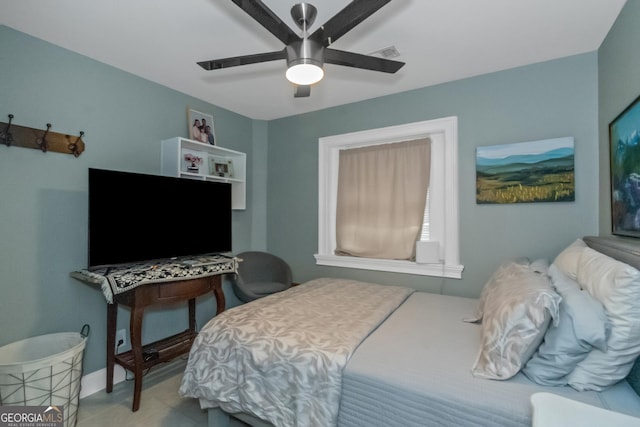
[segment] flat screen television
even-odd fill
[[[88,263],[90,268],[152,260],[230,252],[232,248],[231,184],[225,183],[90,168],[88,176],[89,210],[89,224]]]

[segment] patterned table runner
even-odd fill
[[[113,296],[122,293],[127,292],[139,286],[147,284],[172,281],[179,279],[196,278],[228,273],[237,273],[238,259],[219,255],[204,256],[165,260],[159,260],[108,267],[92,270],[82,270],[71,272],[71,276],[86,283],[100,285],[104,295],[108,303],[113,303]]]

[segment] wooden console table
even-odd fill
[[[134,394],[132,411],[137,411],[140,406],[143,372],[157,364],[171,360],[190,351],[193,341],[197,335],[196,326],[196,298],[212,291],[216,299],[216,315],[225,310],[225,298],[221,284],[221,275],[233,271],[237,268],[235,259],[226,262],[231,266],[223,266],[215,273],[203,269],[200,276],[195,272],[187,277],[177,277],[173,279],[164,277],[161,281],[143,280],[126,290],[118,292],[107,292],[104,277],[84,271],[70,273],[71,276],[87,284],[101,286],[107,298],[107,321],[106,360],[107,368],[106,393],[112,392],[113,386],[114,365],[117,363],[134,374]],[[144,311],[148,307],[175,303],[188,301],[188,329],[172,336],[147,344],[142,345],[142,327]],[[117,311],[120,304],[130,309],[130,330],[131,350],[116,354]],[[156,268],[155,265],[148,268]]]
[[[157,364],[171,360],[178,356],[189,352],[192,344],[197,334],[195,316],[196,312],[195,299],[212,291],[216,298],[216,315],[225,310],[225,299],[221,284],[221,277],[217,275],[201,278],[169,282],[150,284],[138,287],[129,292],[115,296],[114,304],[108,304],[107,315],[107,381],[106,390],[109,394],[113,388],[114,363],[117,363],[134,374],[134,396],[132,410],[136,412],[139,408],[142,386],[143,371]],[[173,303],[188,300],[189,329],[173,336],[142,346],[142,327],[144,310],[148,307],[157,305]],[[117,318],[117,309],[119,304],[131,308],[130,327],[131,350],[123,353],[115,354]]]

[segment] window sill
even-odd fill
[[[420,264],[409,261],[363,258],[343,256],[315,254],[316,264],[320,265],[361,269],[420,275],[461,279],[464,266],[460,265],[428,264]]]

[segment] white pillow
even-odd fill
[[[482,320],[487,299],[491,298],[491,294],[497,289],[499,289],[499,285],[504,282],[517,280],[518,275],[522,273],[518,266],[529,266],[529,261],[525,257],[503,262],[494,272],[487,282],[485,284],[481,293],[475,317],[464,319],[465,322],[476,323]]]
[[[576,280],[579,259],[584,249],[588,247],[582,239],[578,239],[558,254],[553,262],[563,273],[572,279]]]
[[[584,288],[604,306],[611,328],[606,351],[593,349],[584,360],[580,362],[568,378],[568,384],[579,391],[590,390],[602,390],[624,378],[632,368],[634,361],[640,353],[640,271],[624,263],[615,260],[590,248],[585,248],[580,256],[577,273],[578,282]]]
[[[549,269],[549,273],[553,286],[562,298],[559,310],[559,321],[557,325],[550,326],[545,335],[542,343],[522,371],[530,379],[538,384],[550,386],[560,386],[568,384],[566,376],[572,372],[578,363],[584,359],[594,347],[605,351],[609,328],[608,320],[602,304],[598,301],[585,290],[581,290],[578,283],[561,272],[554,263]]]
[[[532,262],[531,263],[530,265],[533,271],[547,275],[548,275],[548,271],[550,267],[547,259],[537,259]]]
[[[504,380],[513,376],[524,366],[540,343],[551,319],[557,320],[561,297],[551,287],[548,276],[536,272],[528,265],[510,263],[500,267],[482,291],[485,296],[483,310],[481,348],[472,369],[473,376],[482,378]]]

